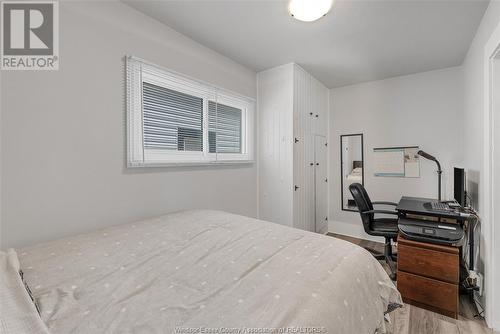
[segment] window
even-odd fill
[[[222,104],[219,104],[213,101],[209,101],[209,153],[214,153],[218,152],[223,153],[232,153],[241,154],[241,139],[242,133],[241,128],[242,124],[241,120],[242,116],[242,110],[238,108]]]
[[[181,151],[203,151],[202,139],[203,135],[203,99],[198,97],[183,93],[145,82],[143,82],[143,107],[144,147],[148,149],[155,149]]]
[[[252,162],[253,153],[253,132],[254,100],[238,95],[159,68],[132,57],[127,57],[127,98],[128,120],[128,166],[141,166],[179,164],[201,164],[243,162]]]

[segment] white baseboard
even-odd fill
[[[364,230],[361,222],[355,224],[346,222],[334,221],[328,221],[328,230],[329,232],[348,236],[371,241],[384,243],[384,238],[372,236],[367,234]]]

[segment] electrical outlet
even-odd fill
[[[469,275],[468,279],[471,284],[471,285],[475,286],[479,288],[478,292],[479,296],[482,296],[483,294],[483,276],[482,274],[475,271],[469,271]]]
[[[479,292],[478,290],[480,296],[483,296],[483,290],[484,286],[483,281],[484,283],[483,276],[481,273],[478,273],[478,284],[477,284],[479,288]]]

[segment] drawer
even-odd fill
[[[459,280],[459,258],[458,254],[449,253],[436,250],[410,246],[403,243],[398,243],[398,270],[404,271],[410,273],[451,283],[458,284]]]
[[[401,294],[405,302],[419,306],[428,308],[434,311],[456,318],[458,314],[458,285],[439,281],[432,279],[398,271],[397,282],[397,287]]]

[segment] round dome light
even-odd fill
[[[288,8],[291,16],[301,21],[309,22],[317,20],[326,15],[330,10],[333,4],[333,0],[290,0]]]

